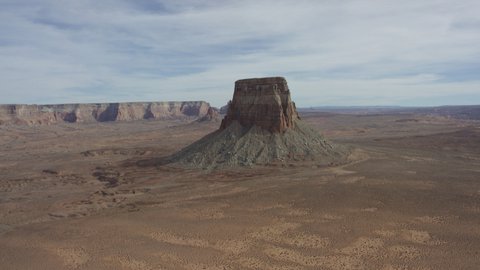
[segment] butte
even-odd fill
[[[242,166],[282,164],[303,161],[308,161],[320,166],[326,166],[342,163],[346,160],[347,152],[345,148],[331,143],[301,120],[297,112],[295,105],[291,100],[290,91],[285,78],[281,77],[243,79],[236,81],[233,98],[229,103],[227,114],[222,121],[219,129],[211,133],[167,158],[168,163],[176,163],[186,167],[209,169]]]

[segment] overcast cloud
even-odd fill
[[[58,103],[185,100],[206,100],[217,106],[225,104],[232,97],[234,81],[241,78],[271,76],[283,76],[287,78],[295,101],[299,107],[322,105],[407,105],[480,104],[480,1],[476,0],[389,0],[245,1],[205,1],[89,0],[69,1],[47,0],[0,0],[0,103]]]

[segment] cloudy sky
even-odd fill
[[[207,100],[217,107],[225,104],[232,97],[234,81],[242,78],[272,76],[283,76],[287,78],[294,99],[299,107],[323,105],[405,105],[480,104],[480,0],[329,0],[295,1],[269,0],[265,1],[175,0],[0,0],[0,103],[53,103],[194,100]]]

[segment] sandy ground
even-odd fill
[[[412,115],[329,115],[312,113],[304,116],[305,120],[335,142],[355,147],[349,164],[338,167],[324,168],[309,164],[294,163],[276,166],[207,172],[164,166],[136,165],[174,152],[217,128],[219,123],[190,123],[170,121],[143,121],[126,123],[61,125],[33,127],[0,127],[0,269],[353,269],[478,269],[480,260],[480,123]]]

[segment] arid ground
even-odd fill
[[[303,114],[303,119],[335,143],[348,145],[354,148],[348,164],[335,167],[319,167],[314,164],[293,163],[275,166],[212,171],[188,170],[170,166],[155,166],[155,160],[172,153],[218,128],[219,122],[191,123],[179,121],[145,121],[85,124],[62,124],[47,126],[0,126],[0,269],[291,269],[478,269],[480,262],[480,122],[404,114],[344,115],[309,112]]]

